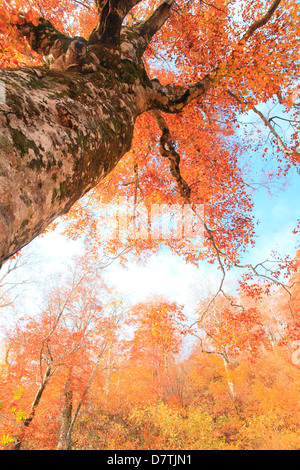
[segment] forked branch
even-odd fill
[[[141,2],[141,0],[107,0],[105,3],[101,1],[96,3],[99,13],[99,21],[88,42],[95,43],[104,44],[106,47],[117,48],[119,44],[119,40],[123,21],[132,8]]]
[[[154,36],[165,23],[169,17],[171,8],[175,0],[164,0],[153,13],[148,19],[140,23],[137,28],[137,33],[138,31],[140,37],[143,37],[145,45],[142,52],[144,52],[148,44]]]
[[[152,91],[149,95],[149,101],[152,101],[152,108],[159,109],[168,113],[179,113],[188,104],[195,99],[199,98],[203,95],[217,82],[220,71],[224,74],[224,70],[226,70],[227,58],[226,62],[221,63],[217,68],[213,70],[198,82],[187,86],[188,87],[175,87],[171,85],[163,87],[157,80],[153,81],[153,87]],[[254,34],[257,30],[267,24],[274,14],[279,6],[281,0],[274,0],[270,7],[264,15],[250,26],[237,44],[237,47],[231,51],[229,58],[234,56],[237,49],[244,47],[246,43]]]

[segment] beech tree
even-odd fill
[[[0,129],[0,265],[43,231],[54,219],[68,211],[73,204],[108,175],[131,147],[135,124],[139,116],[150,112],[160,134],[159,148],[161,156],[170,166],[170,173],[177,183],[179,200],[191,203],[206,200],[208,195],[198,181],[206,175],[206,166],[199,156],[206,148],[208,140],[215,141],[215,154],[209,159],[214,168],[208,186],[223,173],[229,186],[225,192],[240,199],[242,213],[246,203],[243,182],[237,179],[236,167],[230,162],[230,150],[220,147],[220,122],[224,120],[227,134],[235,130],[230,123],[241,110],[253,110],[265,125],[286,165],[296,164],[299,158],[297,137],[294,133],[289,140],[280,135],[273,121],[267,119],[256,106],[275,97],[287,109],[295,109],[292,94],[294,90],[299,52],[298,30],[299,11],[295,2],[287,0],[245,2],[217,0],[209,4],[203,1],[165,0],[157,5],[157,1],[123,0],[69,1],[62,6],[54,0],[50,2],[30,0],[3,0],[0,21],[2,33]],[[180,156],[172,135],[173,129],[169,127],[168,118],[174,130],[186,112],[191,141],[196,145],[187,148],[188,134]],[[227,230],[250,235],[249,219],[240,215],[240,227],[236,223]],[[216,243],[207,225],[207,238],[216,250]],[[224,244],[234,244],[223,231]],[[181,174],[180,158],[184,161],[185,174]],[[206,127],[206,134],[201,133],[199,126]]]

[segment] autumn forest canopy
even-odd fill
[[[287,0],[143,0],[0,0],[0,428],[0,449],[95,449],[99,450],[214,449],[299,449],[300,320],[299,299],[299,218],[289,229],[284,253],[272,246],[254,258],[260,223],[254,200],[264,190],[280,199],[287,188],[299,183],[300,84],[299,79],[300,9],[297,1]],[[187,304],[156,292],[136,302],[126,298],[105,274],[116,265],[128,270],[132,263],[142,265],[163,251],[171,266],[175,258],[200,272],[204,265],[212,268],[214,283],[204,290],[205,278],[195,284]],[[60,270],[44,273],[34,253],[37,239],[51,240],[59,232],[67,241],[80,243],[80,254]],[[291,205],[297,209],[299,192],[294,191]]]

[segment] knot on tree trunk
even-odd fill
[[[88,54],[87,53],[87,41],[80,37],[74,39],[70,44],[66,52],[61,54],[58,58],[54,60],[50,67],[53,70],[60,72],[64,72],[70,70],[79,72],[83,70],[84,66],[87,65]],[[96,64],[92,64],[95,66],[91,67],[91,71],[96,71]],[[91,66],[95,57],[89,57]]]

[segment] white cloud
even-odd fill
[[[150,258],[146,266],[130,265],[126,270],[119,267],[112,268],[107,275],[108,280],[115,285],[121,294],[125,296],[132,302],[136,302],[144,300],[149,296],[156,294],[163,295],[179,303],[186,304],[190,302],[195,296],[195,291],[199,291],[206,292],[210,289],[216,288],[217,279],[214,271],[204,263],[198,268],[193,265],[185,263],[179,256],[166,254],[160,254]]]
[[[44,274],[48,273],[51,274],[66,269],[72,257],[78,255],[82,250],[82,242],[79,240],[74,241],[67,238],[57,231],[49,232],[33,241],[30,245],[31,251],[42,261],[43,271]]]

